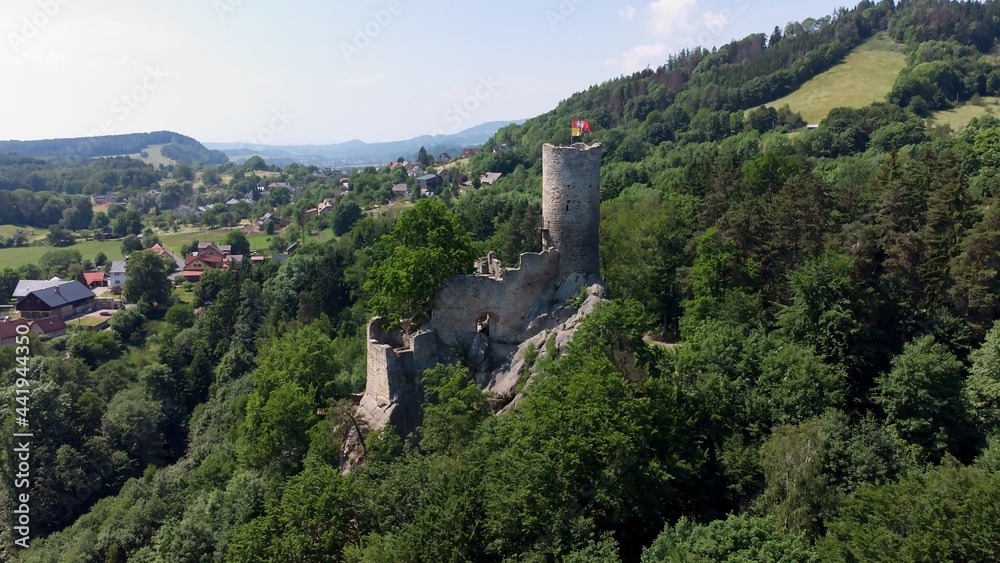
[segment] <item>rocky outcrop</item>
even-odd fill
[[[585,296],[581,304],[564,303],[555,308],[552,312],[538,317],[524,335],[526,337],[516,350],[493,370],[486,379],[484,389],[491,394],[494,409],[504,413],[519,402],[533,375],[538,358],[544,357],[550,347],[546,343],[551,339],[553,344],[552,348],[560,354],[567,346],[588,315],[601,303],[606,301],[606,290],[602,284],[596,283],[586,288]],[[528,361],[529,350],[534,350],[537,359],[529,366]]]

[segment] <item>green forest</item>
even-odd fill
[[[187,301],[149,293],[166,275],[152,265],[135,293],[140,306],[101,332],[73,332],[64,340],[32,343],[28,365],[19,366],[12,347],[0,347],[0,411],[8,453],[14,449],[16,380],[26,372],[32,389],[32,546],[13,550],[14,531],[0,527],[0,559],[25,562],[551,561],[600,562],[999,561],[1000,553],[1000,369],[1000,118],[979,117],[958,131],[926,119],[935,111],[1000,93],[1000,1],[886,0],[783,26],[717,48],[678,52],[658,68],[607,81],[570,97],[549,113],[503,129],[468,163],[467,173],[504,172],[495,185],[418,200],[403,214],[359,214],[357,209],[331,241],[306,243],[286,261],[207,272]],[[365,323],[375,312],[418,319],[446,276],[472,269],[468,258],[494,250],[505,265],[517,266],[520,253],[540,250],[542,143],[568,143],[573,118],[588,119],[602,147],[601,270],[611,299],[588,317],[565,351],[551,343],[530,354],[534,374],[515,409],[497,415],[465,365],[442,365],[418,375],[424,394],[421,427],[409,435],[364,428],[352,399],[365,386]],[[886,100],[863,108],[837,108],[812,130],[791,109],[762,106],[791,92],[876,35],[902,44],[908,60]],[[396,171],[367,169],[351,175],[352,183],[384,192]],[[362,460],[344,460],[345,445],[363,435]],[[10,488],[16,466],[5,456],[1,469]]]

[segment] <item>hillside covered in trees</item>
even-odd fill
[[[996,46],[1000,31],[1000,2],[917,1],[859,5],[823,19],[794,23],[711,50],[682,51],[659,68],[612,80],[575,95],[545,115],[502,129],[470,163],[469,174],[504,172],[496,185],[419,202],[403,216],[364,216],[335,241],[307,244],[285,262],[213,272],[197,284],[192,302],[141,308],[135,323],[37,346],[29,366],[37,424],[32,497],[38,523],[32,549],[0,553],[24,561],[643,561],[1000,561],[1000,396],[1000,118],[982,117],[958,132],[926,120],[933,110],[1000,91]],[[412,228],[458,233],[448,238],[516,265],[519,253],[539,249],[542,142],[568,143],[571,118],[588,118],[603,146],[601,261],[611,300],[588,318],[564,354],[549,345],[530,356],[536,372],[516,410],[497,416],[464,365],[444,366],[421,374],[426,399],[420,431],[407,436],[358,428],[351,396],[364,386],[365,342],[360,332],[381,289],[369,279],[409,256],[445,255]],[[903,43],[908,63],[886,100],[863,108],[838,108],[810,131],[792,110],[765,108],[878,33]],[[2,348],[4,437],[14,429],[15,356]],[[346,440],[364,434],[364,463],[344,472],[341,456]],[[676,346],[649,346],[651,333]],[[355,174],[377,180],[374,169]]]
[[[32,141],[22,141],[10,140],[0,141],[0,154],[11,153],[26,157],[57,157],[65,159],[83,159],[138,154],[155,145],[163,145],[163,155],[181,164],[222,164],[228,161],[228,157],[220,151],[211,151],[192,138],[168,131],[160,131],[149,133],[140,133],[66,139],[56,139]]]

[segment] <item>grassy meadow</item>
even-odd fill
[[[930,124],[939,126],[948,125],[955,131],[963,129],[974,118],[983,117],[987,115],[994,115],[1000,118],[1000,98],[994,97],[983,97],[980,104],[974,104],[970,102],[961,104],[953,109],[934,112],[928,122]]]
[[[893,86],[897,76],[906,64],[905,56],[902,51],[902,45],[882,36],[877,36],[856,49],[845,58],[843,62],[818,75],[787,96],[768,104],[769,107],[779,108],[787,104],[795,111],[800,113],[807,123],[819,123],[833,108],[840,107],[861,108],[878,101],[884,101]]]

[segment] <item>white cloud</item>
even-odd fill
[[[680,40],[684,43],[704,43],[718,37],[724,29],[732,22],[733,16],[731,11],[716,12],[700,9],[696,0],[657,0],[649,4],[648,9],[649,13],[647,20],[650,31],[658,37],[669,37],[675,40]]]
[[[608,59],[605,64],[626,73],[642,70],[648,66],[654,67],[664,64],[669,53],[697,46],[710,47],[722,42],[725,31],[733,22],[733,11],[714,12],[700,8],[697,0],[654,0],[644,10],[645,20],[650,39],[634,47],[619,57]],[[630,19],[638,14],[638,10],[627,5],[620,13],[623,18]]]
[[[667,35],[679,33],[689,33],[693,27],[691,23],[692,16],[697,10],[696,0],[658,0],[651,3],[648,8],[649,14],[647,21],[651,31],[658,35]]]
[[[637,14],[636,8],[630,5],[626,5],[623,9],[619,11],[619,15],[625,20],[630,21],[634,19]]]
[[[646,45],[640,45],[635,47],[620,57],[612,58],[606,61],[607,65],[614,67],[623,72],[629,73],[641,70],[648,66],[657,66],[664,63],[668,54],[668,46],[662,42]]]

